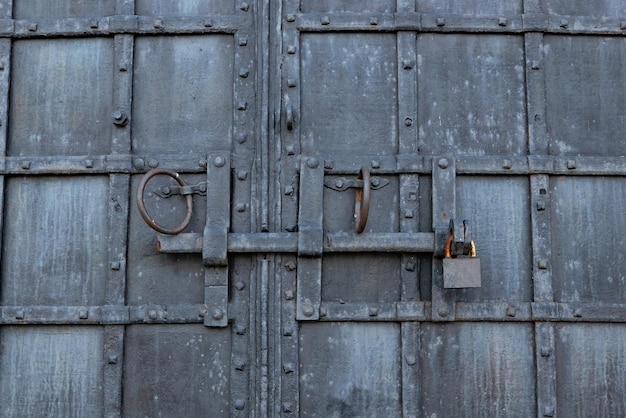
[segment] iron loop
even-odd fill
[[[183,188],[187,186],[179,174],[173,171],[165,169],[152,169],[144,175],[139,184],[136,199],[136,203],[140,214],[146,223],[153,229],[161,233],[171,235],[175,235],[183,231],[190,223],[192,215],[192,194],[185,195],[186,203],[186,214],[184,219],[178,227],[171,229],[165,228],[157,224],[155,220],[149,215],[145,206],[144,193],[148,182],[157,175],[166,175],[171,177]]]
[[[371,187],[369,170],[364,165],[360,170],[358,180],[363,182],[363,188],[356,188],[355,201],[355,210],[354,214],[355,220],[355,229],[357,234],[361,233],[364,231],[368,218],[370,203],[370,197]]]

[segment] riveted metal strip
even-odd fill
[[[531,214],[533,257],[533,274],[534,300],[537,302],[549,302],[553,300],[552,270],[551,229],[550,190],[549,177],[544,175],[535,175],[530,177],[531,189]]]
[[[447,157],[440,157],[433,161],[432,181],[433,227],[434,231],[441,233],[446,234],[449,227],[449,221],[455,217],[456,209],[455,188],[456,172],[455,159]],[[431,285],[432,301],[432,317],[433,321],[449,321],[454,319],[454,291],[443,287],[443,263],[441,258],[433,258],[432,265],[432,281]]]
[[[549,323],[537,323],[535,326],[535,350],[537,374],[537,417],[557,417],[556,409],[557,405],[556,392],[556,369],[555,336],[554,325]]]
[[[322,262],[321,257],[323,250],[323,209],[324,171],[323,164],[316,157],[303,158],[300,171],[300,193],[298,225],[298,260],[297,283],[297,303],[296,320],[319,320],[319,308],[321,301],[321,288]]]
[[[298,177],[299,159],[301,154],[300,133],[300,70],[301,48],[300,33],[297,27],[296,15],[300,8],[300,0],[283,0],[276,9],[277,22],[273,26],[277,29],[276,38],[278,48],[276,64],[280,71],[280,78],[274,81],[279,88],[273,101],[278,104],[273,113],[275,120],[273,124],[277,129],[274,172],[278,174],[277,190],[274,194],[279,202],[277,222],[281,232],[293,232],[297,230],[300,184]],[[295,256],[282,255],[276,267],[280,274],[280,282],[276,286],[275,296],[280,303],[280,334],[279,355],[275,356],[274,377],[277,383],[273,406],[274,416],[299,416],[299,367],[282,367],[286,365],[299,365],[298,343],[299,339],[299,325],[296,319],[296,275],[306,268],[305,263],[301,264]],[[290,83],[290,79],[295,80],[295,84]]]

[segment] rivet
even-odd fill
[[[99,22],[96,20],[92,20],[94,21],[90,21],[90,28],[95,29],[97,29],[99,26]]]
[[[199,313],[198,312],[199,317],[203,318],[207,315],[208,311],[208,309],[206,305],[202,305],[200,308]]]
[[[319,165],[319,160],[316,158],[309,158],[307,161],[307,166],[312,169],[314,169],[318,167]]]
[[[560,22],[560,27],[563,28],[567,28],[569,24],[569,21],[566,19],[561,19]]]
[[[412,126],[413,122],[411,118],[406,118],[405,121],[405,126],[409,127]]]
[[[117,364],[118,362],[118,356],[115,354],[110,354],[107,360],[108,364],[113,365]]]
[[[436,20],[436,25],[440,27],[445,26],[445,19],[441,17],[438,17]]]
[[[295,367],[293,363],[285,363],[283,366],[283,371],[287,374],[293,373],[295,371]]]
[[[204,27],[205,27],[209,28],[213,26],[213,23],[211,19],[205,19],[203,23]]]
[[[327,308],[323,306],[321,306],[319,310],[319,316],[322,317],[326,317],[328,314]]]
[[[444,169],[448,168],[449,164],[449,162],[447,158],[441,158],[440,160],[439,158],[438,164],[439,168]]]
[[[511,169],[512,165],[511,161],[507,159],[505,159],[502,164],[502,168],[507,169]]]
[[[294,291],[292,290],[287,290],[284,292],[284,296],[286,300],[293,300],[294,298]]]
[[[371,162],[371,166],[373,169],[377,169],[380,168],[380,161],[378,160],[372,160]]]
[[[538,70],[540,67],[539,62],[535,60],[533,61],[532,61],[531,65],[531,69],[536,70]]]
[[[239,212],[245,212],[246,210],[246,204],[242,203],[237,203],[236,206],[236,211]]]
[[[153,23],[153,27],[156,29],[162,29],[163,27],[163,20],[161,19],[155,19]]]
[[[240,6],[240,10],[244,11],[248,11],[249,9],[249,4],[246,2],[242,2]]]
[[[567,163],[567,168],[571,170],[576,169],[576,161],[574,160],[568,160]]]
[[[294,271],[296,268],[296,263],[292,261],[290,261],[285,264],[285,268],[289,271]]]
[[[508,307],[506,310],[506,316],[511,317],[515,317],[516,315],[516,308],[514,307]]]
[[[28,26],[28,30],[32,32],[36,32],[38,28],[38,24],[36,23],[30,23]]]
[[[239,46],[247,46],[248,42],[248,37],[246,36],[241,36],[239,39]]]
[[[312,305],[308,304],[307,304],[303,306],[302,311],[305,316],[309,317],[313,316],[314,312],[314,308]]]
[[[158,160],[154,159],[150,159],[148,162],[148,166],[152,168],[157,168],[159,164]]]
[[[4,71],[5,67],[5,63],[2,61],[0,61],[0,71]]]
[[[288,402],[284,402],[282,405],[282,411],[285,413],[289,413],[293,412],[293,407],[292,403]]]
[[[156,320],[158,318],[158,314],[156,310],[149,310],[148,314],[148,318],[152,320]]]
[[[402,63],[403,67],[405,70],[409,70],[413,68],[414,64],[414,61],[412,60],[403,60]]]
[[[289,196],[293,195],[294,191],[294,187],[291,185],[289,185],[285,187],[284,194]]]
[[[249,74],[249,70],[246,68],[241,68],[239,72],[239,76],[242,78],[247,78]]]
[[[538,268],[544,270],[548,268],[548,260],[544,259],[540,259],[539,261],[538,259]]]
[[[378,26],[378,18],[376,17],[371,17],[370,20],[370,25],[376,26],[377,24]]]
[[[378,316],[379,312],[379,308],[377,307],[370,307],[368,311],[369,315],[369,316],[373,317]]]
[[[373,187],[378,187],[380,184],[380,179],[376,177],[372,177],[374,178],[371,178],[370,183]]]
[[[224,157],[220,156],[217,156],[214,160],[214,165],[217,167],[222,167],[225,165],[225,161]]]
[[[198,160],[198,165],[201,167],[206,168],[207,164],[207,160],[205,159],[202,159]]]
[[[323,25],[329,25],[330,21],[329,17],[327,16],[323,16],[320,21],[321,21],[322,26]]]
[[[235,285],[236,289],[240,291],[244,289],[245,289],[246,285],[243,281],[237,281]]]
[[[129,62],[125,60],[121,60],[118,65],[118,68],[120,72],[126,72],[128,68]]]
[[[113,261],[115,262],[111,262],[111,270],[118,271],[121,269],[121,263],[118,261]]]
[[[546,202],[543,200],[537,202],[537,210],[540,211],[544,211],[546,208]]]
[[[573,316],[577,318],[581,318],[583,316],[582,309],[580,308],[575,308],[573,312]]]
[[[248,175],[247,171],[243,170],[239,170],[237,173],[237,178],[242,181],[246,180]]]
[[[296,46],[292,45],[289,45],[287,48],[287,53],[290,54],[295,54],[296,52]]]
[[[549,347],[545,347],[545,346],[541,348],[540,353],[542,357],[550,357],[552,353],[552,349]]]
[[[408,200],[412,201],[416,201],[417,199],[417,193],[413,192],[410,192],[408,195]]]
[[[334,161],[332,160],[325,159],[324,162],[324,168],[328,170],[332,170],[334,167]]]
[[[544,409],[543,416],[546,417],[553,417],[555,413],[555,411],[554,407],[550,406],[545,406]]]
[[[16,311],[15,318],[19,320],[23,320],[25,317],[25,311],[23,309],[19,309]]]
[[[237,325],[235,328],[235,333],[238,335],[245,335],[246,331],[246,327],[242,325]]]
[[[295,232],[297,229],[297,225],[295,224],[291,224],[293,225],[287,225],[285,228],[286,231],[289,232]]]
[[[143,159],[141,158],[137,158],[133,160],[133,165],[138,169],[142,169],[145,167],[145,163]]]
[[[335,182],[335,187],[340,188],[342,188],[344,185],[343,181],[341,179],[337,179]]]
[[[287,14],[286,18],[287,22],[294,22],[296,18],[295,19],[295,14]]]
[[[237,410],[243,410],[245,407],[245,401],[241,399],[236,399],[234,403],[234,408]]]
[[[407,364],[411,366],[415,365],[416,363],[416,357],[412,355],[407,355],[405,358]]]
[[[236,139],[237,143],[242,144],[246,142],[248,137],[247,133],[241,132],[236,135]]]
[[[285,149],[286,153],[290,156],[295,154],[295,147],[292,145],[287,145]]]
[[[21,166],[21,168],[25,170],[29,170],[31,166],[31,162],[29,161],[22,161]]]
[[[93,168],[94,162],[92,159],[88,159],[86,160],[85,161],[85,167],[88,168]]]
[[[405,265],[405,270],[412,272],[416,270],[416,263],[412,262],[407,262]]]
[[[447,309],[443,308],[439,310],[438,313],[440,317],[444,317],[448,316],[449,312]]]
[[[507,26],[508,22],[507,18],[501,17],[498,20],[498,25],[503,27]]]
[[[247,108],[247,102],[245,101],[239,101],[237,105],[237,109],[240,111],[245,111]]]
[[[82,320],[88,319],[89,314],[87,309],[80,309],[79,312],[79,319],[84,319]]]
[[[291,88],[296,87],[297,84],[295,79],[291,78],[290,77],[287,81],[287,86]]]
[[[292,336],[294,332],[293,327],[289,326],[287,326],[283,328],[283,336]]]
[[[219,308],[215,308],[212,312],[212,318],[215,320],[219,320],[223,319],[224,315],[224,312]]]
[[[411,209],[406,209],[404,213],[404,217],[408,219],[410,219],[414,218],[414,211]]]
[[[236,370],[240,371],[244,371],[245,370],[246,362],[240,359],[234,361],[234,365]]]
[[[112,113],[113,123],[117,126],[118,126],[122,127],[127,125],[129,118],[127,112],[123,109],[117,109]]]

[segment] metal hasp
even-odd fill
[[[450,231],[445,244],[443,266],[443,282],[444,288],[476,288],[481,287],[481,269],[480,260],[476,254],[475,242],[471,239],[471,235],[468,231],[468,222],[464,220],[462,225],[455,226],[454,220],[450,220]]]

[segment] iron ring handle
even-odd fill
[[[178,227],[171,229],[164,228],[156,223],[155,220],[150,217],[145,206],[144,193],[148,182],[156,175],[166,175],[171,177],[182,187],[186,187],[185,183],[182,179],[179,174],[173,171],[165,169],[152,169],[144,175],[139,184],[136,199],[136,203],[140,214],[145,222],[153,229],[163,234],[174,235],[183,231],[190,224],[192,213],[192,196],[189,194],[185,196],[186,200],[186,214],[184,219]]]
[[[371,187],[369,170],[363,166],[360,170],[358,180],[363,182],[363,188],[356,188],[355,201],[355,211],[354,215],[355,219],[355,229],[357,234],[361,233],[364,231],[368,218],[370,203],[370,195]]]

